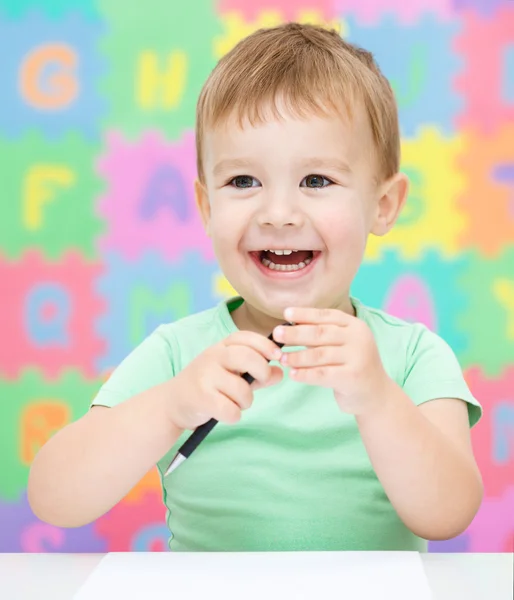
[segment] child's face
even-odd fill
[[[344,308],[348,302],[349,287],[362,261],[368,235],[372,231],[383,234],[383,188],[376,184],[375,176],[377,171],[370,128],[364,114],[356,114],[350,124],[337,117],[300,119],[285,114],[282,119],[269,118],[265,123],[252,127],[248,122],[241,128],[234,121],[205,134],[204,146],[205,186],[197,184],[197,196],[201,212],[223,273],[234,288],[254,309],[278,319],[282,319],[284,307],[293,306]],[[302,251],[290,254],[264,252],[270,250]]]

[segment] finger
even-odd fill
[[[332,388],[336,387],[338,381],[340,382],[342,376],[341,371],[341,366],[330,365],[328,366],[323,366],[292,369],[290,370],[289,375],[292,379],[298,382],[321,387]]]
[[[240,375],[247,372],[256,380],[260,383],[265,384],[271,375],[271,368],[268,362],[263,356],[253,349],[246,346],[233,345],[227,347],[222,360],[222,366],[233,373]]]
[[[274,341],[254,332],[246,331],[239,331],[226,338],[222,343],[226,346],[243,346],[251,348],[260,354],[269,361],[279,359],[281,355],[280,349]]]
[[[212,418],[216,419],[217,421],[229,424],[234,424],[240,421],[242,414],[241,408],[228,397],[224,394],[220,392],[217,392],[213,399],[213,405],[210,411]]]
[[[299,351],[284,353],[281,360],[281,364],[289,366],[292,368],[301,368],[323,366],[335,366],[344,364],[344,353],[341,346],[321,346]]]
[[[313,324],[322,323],[330,323],[342,326],[348,325],[355,317],[346,313],[342,310],[336,309],[323,308],[321,309],[309,307],[292,307],[285,309],[284,314],[287,321],[294,323],[309,323]]]
[[[283,371],[280,367],[272,366],[271,369],[271,375],[269,379],[268,379],[266,383],[261,383],[257,381],[252,384],[252,389],[257,390],[263,388],[269,387],[278,383],[283,379]]]
[[[241,410],[246,410],[252,405],[253,399],[253,390],[247,382],[238,375],[225,371],[217,378],[216,389],[227,397],[233,402],[237,404]]]
[[[303,324],[305,325],[281,326],[276,327],[273,332],[273,336],[277,341],[290,346],[305,346],[309,347],[318,346],[342,345],[345,341],[345,328],[339,325],[329,324]]]

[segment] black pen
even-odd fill
[[[215,426],[219,422],[215,419],[211,418],[210,420],[196,428],[189,438],[184,442],[171,462],[164,474],[165,477],[174,470],[188,458],[205,438]],[[243,373],[242,378],[250,384],[253,383],[254,379],[249,373]],[[276,342],[273,338],[273,332],[267,337],[276,343],[279,348],[282,348],[284,344]],[[291,323],[284,323],[284,325],[291,325]]]

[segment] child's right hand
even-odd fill
[[[172,424],[181,429],[193,429],[213,418],[219,421],[232,424],[238,422],[241,417],[241,411],[249,408],[253,401],[253,391],[278,383],[282,379],[283,373],[280,367],[270,365],[268,361],[280,359],[281,351],[275,343],[264,336],[250,331],[238,331],[200,354],[182,371],[168,382],[171,396],[169,404],[169,413]],[[251,386],[240,376],[247,371],[255,380]]]

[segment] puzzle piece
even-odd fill
[[[155,493],[161,491],[161,486],[160,477],[157,468],[153,468],[147,473],[129,493],[125,496],[124,501],[127,504],[133,503],[137,504],[144,496],[147,492]]]
[[[464,533],[454,538],[442,541],[430,541],[428,544],[428,551],[431,553],[464,553],[468,551],[470,542],[468,533]]]
[[[92,211],[92,200],[98,192],[99,182],[93,171],[92,164],[96,148],[77,134],[67,134],[56,141],[49,140],[34,131],[17,140],[8,142],[0,139],[0,162],[3,166],[2,187],[4,197],[11,200],[0,203],[0,243],[3,254],[10,258],[19,258],[27,246],[39,248],[48,258],[59,259],[71,245],[89,259],[95,255],[94,241],[101,229],[101,224]]]
[[[473,11],[478,13],[482,16],[490,18],[496,14],[500,8],[509,6],[512,0],[452,0],[452,4],[453,8],[457,14],[461,12],[469,12]]]
[[[372,52],[382,71],[389,80],[395,92],[398,105],[402,135],[408,137],[418,136],[418,128],[428,125],[436,127],[446,136],[455,132],[454,121],[461,108],[461,101],[452,88],[453,80],[460,68],[460,61],[452,50],[453,39],[458,27],[457,22],[439,23],[433,15],[425,15],[417,22],[409,26],[401,25],[394,16],[389,14],[385,16],[373,27],[362,26],[351,16],[345,17],[348,30],[347,39]],[[405,1],[404,7],[412,5]]]
[[[165,521],[166,509],[162,499],[162,494],[155,492],[147,492],[137,503],[131,502],[129,503],[122,501],[107,513],[96,521],[94,526],[97,536],[106,543],[108,552],[142,551],[167,551],[167,545],[170,534]]]
[[[97,8],[97,0],[73,0],[73,6],[70,12],[70,0],[53,0],[49,1],[33,0],[2,0],[0,8],[0,20],[3,16],[9,20],[22,19],[27,19],[28,14],[41,14],[52,19],[63,19],[71,12],[80,14],[84,18],[88,20],[95,21],[99,21],[99,14]]]
[[[158,132],[148,132],[136,142],[128,142],[119,134],[111,133],[107,138],[107,149],[98,164],[98,170],[107,181],[107,193],[98,202],[98,212],[107,222],[106,233],[99,241],[99,246],[103,252],[115,251],[128,260],[138,259],[145,250],[156,250],[168,260],[176,260],[189,249],[200,250],[206,258],[213,258],[212,246],[204,231],[196,206],[193,186],[196,175],[196,160],[194,134],[190,132],[185,133],[179,142],[169,143]]]
[[[37,14],[30,14],[25,19],[17,21],[0,21],[0,37],[3,47],[10,50],[0,53],[0,71],[3,80],[2,95],[2,109],[0,113],[0,132],[9,139],[15,138],[30,130],[36,129],[43,133],[49,140],[57,138],[72,129],[91,139],[98,137],[100,123],[105,113],[105,104],[97,88],[104,65],[97,48],[98,39],[103,33],[102,25],[98,22],[87,20],[77,14],[71,14],[57,22]]]
[[[457,317],[460,325],[469,335],[469,345],[462,357],[464,367],[481,365],[488,376],[498,376],[502,370],[510,365],[514,356],[514,338],[510,334],[514,317],[514,278],[512,266],[514,262],[514,245],[504,251],[498,258],[491,260],[476,257],[468,265],[459,282],[459,288],[470,298],[466,311]],[[509,290],[508,294],[499,294],[499,286]]]
[[[462,93],[465,101],[463,110],[456,119],[457,127],[474,130],[478,128],[484,133],[493,133],[506,124],[514,122],[514,99],[512,95],[514,76],[514,62],[511,56],[514,44],[514,7],[513,3],[498,10],[493,19],[486,19],[471,11],[464,12],[461,18],[463,25],[462,32],[454,39],[454,51],[461,55],[465,63],[465,69],[455,79],[455,89]]]
[[[457,317],[467,308],[469,300],[465,292],[457,286],[457,282],[470,266],[470,256],[460,256],[450,261],[434,251],[427,252],[423,257],[416,261],[403,261],[398,252],[386,251],[379,261],[364,261],[352,285],[352,294],[370,306],[382,309],[397,317],[410,322],[421,322],[440,335],[452,348],[458,357],[468,347],[467,330],[458,326]]]
[[[460,241],[467,217],[456,203],[464,188],[464,180],[462,174],[456,169],[456,160],[463,145],[460,136],[443,137],[437,129],[430,127],[425,127],[420,130],[418,138],[402,140],[402,171],[408,175],[411,181],[411,186],[407,203],[394,228],[384,237],[370,236],[365,256],[371,260],[376,260],[386,249],[394,249],[407,259],[419,258],[427,249],[436,249],[445,257],[452,258],[458,255],[462,245]]]
[[[109,369],[118,365],[127,354],[159,325],[165,322],[170,322],[211,307],[220,300],[213,295],[213,283],[220,270],[215,261],[205,261],[196,253],[186,253],[178,262],[167,262],[154,253],[147,253],[138,261],[125,261],[118,254],[108,253],[106,257],[106,266],[104,275],[98,280],[97,289],[100,296],[104,298],[108,308],[106,314],[97,324],[97,329],[106,341],[107,353],[97,359],[99,369]]]
[[[338,13],[333,0],[288,0],[261,0],[258,2],[253,2],[246,0],[216,0],[217,11],[223,18],[228,14],[238,14],[240,19],[246,22],[252,22],[259,21],[264,13],[276,13],[281,21],[294,21],[298,19],[299,15],[315,11],[320,15],[323,20],[327,22],[337,18]]]
[[[216,58],[220,58],[234,47],[237,43],[257,30],[263,28],[275,27],[285,22],[283,16],[279,10],[266,10],[258,14],[255,20],[246,21],[244,16],[238,12],[232,12],[222,15],[221,19],[225,30],[223,35],[216,37],[214,41],[214,53]],[[327,28],[334,29],[344,35],[346,31],[344,24],[335,19],[326,21],[318,10],[310,9],[300,9],[293,20],[300,23],[306,23],[319,25]]]
[[[135,134],[149,128],[155,128],[166,132],[170,139],[177,139],[186,128],[194,128],[196,101],[201,88],[215,63],[212,54],[212,39],[221,32],[221,25],[216,15],[211,0],[196,0],[192,2],[164,2],[160,0],[147,0],[143,3],[128,3],[124,0],[111,0],[100,4],[99,10],[109,25],[110,35],[103,40],[102,47],[110,65],[109,78],[104,82],[103,89],[109,101],[110,110],[107,121],[107,126],[121,129],[127,134]]]
[[[45,380],[41,371],[29,370],[23,372],[16,381],[7,381],[0,378],[0,398],[2,398],[2,444],[3,452],[2,467],[9,476],[0,478],[0,497],[9,501],[15,501],[25,488],[30,465],[35,454],[57,430],[86,413],[93,397],[101,385],[99,380],[87,381],[76,371],[66,371],[56,380],[52,382]]]
[[[465,375],[467,381],[473,394],[483,404],[484,412],[481,421],[473,428],[472,433],[473,444],[476,458],[483,480],[487,495],[496,497],[501,496],[512,482],[512,474],[514,470],[514,362],[510,367],[506,368],[499,377],[493,378],[487,377],[479,367],[474,367],[466,370]]]
[[[93,263],[88,263],[78,254],[70,252],[57,263],[46,262],[37,251],[27,251],[19,262],[7,262],[0,260],[0,278],[3,309],[0,313],[0,329],[3,333],[0,339],[0,374],[5,378],[14,380],[27,365],[39,367],[47,377],[55,378],[64,369],[71,367],[79,369],[88,377],[95,377],[94,359],[104,346],[93,330],[94,320],[103,313],[103,305],[93,291],[93,282],[100,271],[100,265]]]
[[[469,552],[478,553],[512,553],[514,549],[514,513],[512,509],[514,505],[514,485],[510,484],[499,497],[488,496],[483,500],[479,511],[469,528],[470,540]]]
[[[0,538],[0,552],[68,553],[81,552],[89,552],[93,553],[106,551],[106,545],[104,541],[98,538],[95,534],[93,525],[88,525],[80,528],[66,529],[58,528],[42,522],[35,517],[28,503],[26,495],[24,492],[14,503],[8,503],[0,501],[0,522],[2,526],[2,534]],[[22,594],[20,597],[29,597]],[[20,577],[20,582],[24,581]]]
[[[495,258],[506,248],[514,244],[514,125],[507,123],[493,134],[481,134],[472,129],[464,132],[464,150],[459,157],[459,165],[465,177],[466,184],[458,200],[458,205],[468,217],[466,225],[460,236],[460,244],[467,249],[476,249],[489,258]]]
[[[338,14],[345,16],[350,14],[358,22],[366,26],[375,25],[386,15],[394,15],[394,17],[399,23],[413,26],[427,14],[435,15],[440,22],[451,20],[452,15],[451,0],[411,0],[407,3],[402,0],[333,0]]]

